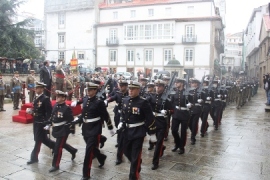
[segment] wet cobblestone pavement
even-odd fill
[[[161,180],[165,179],[172,180],[215,180],[270,180],[270,113],[264,112],[265,94],[262,89],[253,99],[238,111],[233,103],[226,108],[223,116],[222,123],[218,131],[214,130],[212,120],[209,115],[208,121],[210,125],[207,135],[202,138],[197,135],[197,140],[195,145],[190,145],[190,133],[188,130],[188,138],[185,155],[181,155],[170,151],[173,146],[173,137],[169,134],[169,139],[165,144],[167,147],[161,160],[159,169],[155,171],[151,170],[153,151],[148,151],[148,138],[145,139],[142,157],[143,158],[141,176],[141,180]],[[55,179],[80,179],[82,175],[82,165],[84,157],[85,148],[85,144],[81,135],[81,129],[77,127],[75,135],[70,135],[67,142],[77,148],[78,152],[75,160],[71,161],[71,155],[64,149],[59,171],[52,173],[47,173],[51,166],[52,159],[51,150],[42,145],[39,157],[39,163],[30,165],[26,165],[34,145],[32,129],[32,124],[26,124],[12,123],[12,116],[19,112],[12,109],[12,104],[5,104],[6,112],[0,112],[0,173],[0,180],[5,179],[31,180],[34,179],[40,180]],[[98,168],[98,163],[96,159],[93,161],[91,175],[91,179],[98,180],[124,180],[128,179],[129,167],[130,165],[126,157],[121,165],[115,166],[116,152],[116,137],[110,137],[109,132],[106,127],[102,132],[108,139],[101,151],[108,156],[106,162],[102,169]],[[110,104],[108,109],[113,120],[112,104]]]

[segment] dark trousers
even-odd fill
[[[98,148],[100,140],[100,136],[102,135],[96,135],[98,136],[84,137],[84,141],[86,142],[86,148],[84,161],[83,166],[83,176],[86,177],[90,177],[90,174],[92,162],[93,156],[94,158],[95,156],[100,163],[100,159],[103,158],[104,155],[100,153],[100,150]]]
[[[201,115],[202,124],[201,125],[201,131],[200,129],[201,133],[201,134],[205,134],[205,132],[206,132],[208,127],[209,127],[208,123],[207,119],[208,120],[209,111],[203,111]]]
[[[67,136],[56,138],[56,142],[55,143],[53,159],[52,164],[53,167],[59,167],[60,162],[62,155],[62,151],[63,147],[65,149],[72,154],[75,153],[76,149],[71,146],[70,145],[66,143],[68,136],[67,134]]]
[[[172,129],[171,127],[173,137],[174,137],[175,146],[181,149],[185,149],[184,148],[186,144],[187,134],[188,120],[181,120],[174,118],[172,120]],[[179,127],[181,124],[180,131],[180,135],[182,136],[179,136]]]
[[[167,128],[165,134],[165,138],[167,138],[169,133],[170,126],[171,120],[171,115],[169,115],[166,117],[167,123]]]
[[[133,140],[129,140],[126,138],[124,138],[125,149],[124,152],[125,156],[128,158],[131,163],[130,170],[129,179],[132,180],[137,180],[139,179],[139,175],[141,167],[142,160],[141,157],[142,149],[144,138],[143,136],[142,138],[138,138]]]
[[[164,145],[163,147],[164,138],[166,133],[166,128],[160,128],[162,129],[157,129],[156,134],[157,140],[154,153],[153,161],[152,163],[156,165],[160,164],[159,163],[159,158],[161,157]]]
[[[215,129],[219,129],[218,128],[220,121],[219,123],[220,120],[222,108],[221,106],[213,106],[212,109],[211,114],[212,118],[214,121],[214,122]]]
[[[40,151],[40,148],[42,143],[51,149],[54,149],[55,145],[55,142],[48,138],[47,135],[43,135],[45,136],[41,135],[44,137],[40,137],[36,138],[34,149],[32,151],[31,156],[31,160],[38,160],[38,156]]]
[[[196,140],[195,138],[197,134],[198,130],[198,124],[200,116],[200,113],[196,113],[198,114],[191,114],[190,122],[189,123],[189,127],[191,131],[191,138],[192,140]]]
[[[117,152],[117,158],[118,160],[122,160],[122,158],[124,151],[124,136],[122,131],[119,131],[117,135],[117,145],[118,143]]]
[[[4,102],[4,95],[0,95],[0,110],[3,110]]]

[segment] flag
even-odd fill
[[[74,46],[74,50],[72,55],[72,59],[78,59],[76,57],[75,48]]]

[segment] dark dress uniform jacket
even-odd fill
[[[175,94],[171,95],[171,99],[172,105],[174,109],[173,116],[173,118],[180,119],[184,119],[188,121],[190,117],[189,115],[189,111],[185,110],[180,110],[181,106],[183,108],[187,108],[186,105],[187,103],[186,96],[183,95],[183,94],[185,91],[185,89],[180,90],[178,89],[177,89]],[[176,107],[177,105],[179,108],[178,110]]]
[[[139,138],[145,137],[146,136],[146,132],[148,132],[148,134],[154,134],[156,129],[155,121],[154,118],[151,107],[148,101],[143,98],[139,96],[135,97],[136,98],[127,97],[123,99],[122,111],[120,121],[127,124],[127,126],[130,124],[134,124],[144,122],[146,123],[144,125],[132,128],[127,128],[124,132],[124,136],[129,140],[133,140]]]
[[[167,99],[163,105],[163,101],[161,98],[162,94],[158,94],[154,93],[156,94],[152,94],[150,99],[149,100],[150,103],[153,111],[155,113],[160,113],[161,110],[165,110],[169,111],[172,110],[172,107],[169,101]],[[167,121],[164,116],[156,116],[155,119],[156,119],[156,123],[157,129],[161,128],[162,129],[167,127]]]
[[[189,94],[188,99],[191,104],[193,104],[193,105],[190,109],[191,114],[198,114],[202,112],[202,107],[200,106],[196,106],[194,105],[198,103],[199,96],[198,95],[197,88],[195,89],[193,89],[189,91]]]
[[[43,94],[41,95],[35,99],[34,98],[33,107],[33,114],[34,122],[33,126],[34,130],[34,139],[35,141],[39,140],[36,138],[44,138],[42,137],[46,136],[46,131],[43,129],[48,121],[49,121],[51,115],[52,109],[51,103],[49,97],[48,97]]]
[[[117,111],[122,109],[122,105],[123,99],[124,97],[128,96],[128,92],[124,93],[123,93],[119,91],[117,91],[115,95],[109,98],[108,102],[110,102],[115,101],[117,104],[114,108],[113,112],[116,114],[119,112]]]
[[[82,135],[86,137],[96,136],[102,134],[102,126],[103,122],[101,121],[105,120],[109,129],[113,129],[113,128],[109,114],[107,111],[105,104],[102,100],[100,100],[95,96],[91,98],[87,96],[85,96],[82,101],[83,105],[83,107],[82,114],[79,119],[80,122],[83,122],[83,119],[91,119],[100,117],[100,120],[98,121],[93,122],[83,123],[82,128]]]
[[[65,122],[67,123],[60,126],[53,126],[53,130],[52,133],[53,137],[57,138],[67,136],[70,132],[70,130],[69,126],[71,122],[72,120],[73,122],[73,114],[71,108],[65,103],[61,104],[56,104],[53,108],[52,113],[51,120],[53,124],[56,123],[60,123]]]
[[[211,100],[207,100],[207,97],[210,97],[212,100],[213,95],[211,94],[213,94],[211,90],[208,90],[208,87],[204,88],[203,89],[201,95],[201,100],[202,98],[204,102],[203,105],[203,112],[209,112],[211,109]]]

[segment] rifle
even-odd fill
[[[164,106],[165,103],[168,98],[168,97],[171,93],[173,91],[173,87],[175,82],[176,73],[175,72],[170,80],[169,85],[168,83],[168,87],[166,91],[166,92],[163,93],[161,97],[163,106]]]
[[[210,92],[212,88],[214,79],[215,79],[215,73],[213,77],[211,80],[211,81],[208,86],[208,95],[210,95]]]
[[[200,98],[202,92],[204,79],[205,78],[205,74],[202,78],[200,85],[200,86],[197,91],[197,92]]]
[[[183,94],[186,98],[186,100],[188,100],[189,90],[190,89],[189,86],[188,81],[189,83],[189,78],[187,74],[186,76],[186,86],[185,90]]]
[[[124,121],[123,123],[123,126],[114,133],[111,137],[116,136],[114,135],[121,133],[119,132],[123,132],[126,128],[126,125]]]
[[[107,86],[111,81],[111,79],[110,79],[106,80],[106,81],[100,90],[97,94],[96,96],[99,98],[106,98],[102,95],[107,91],[105,90]]]

